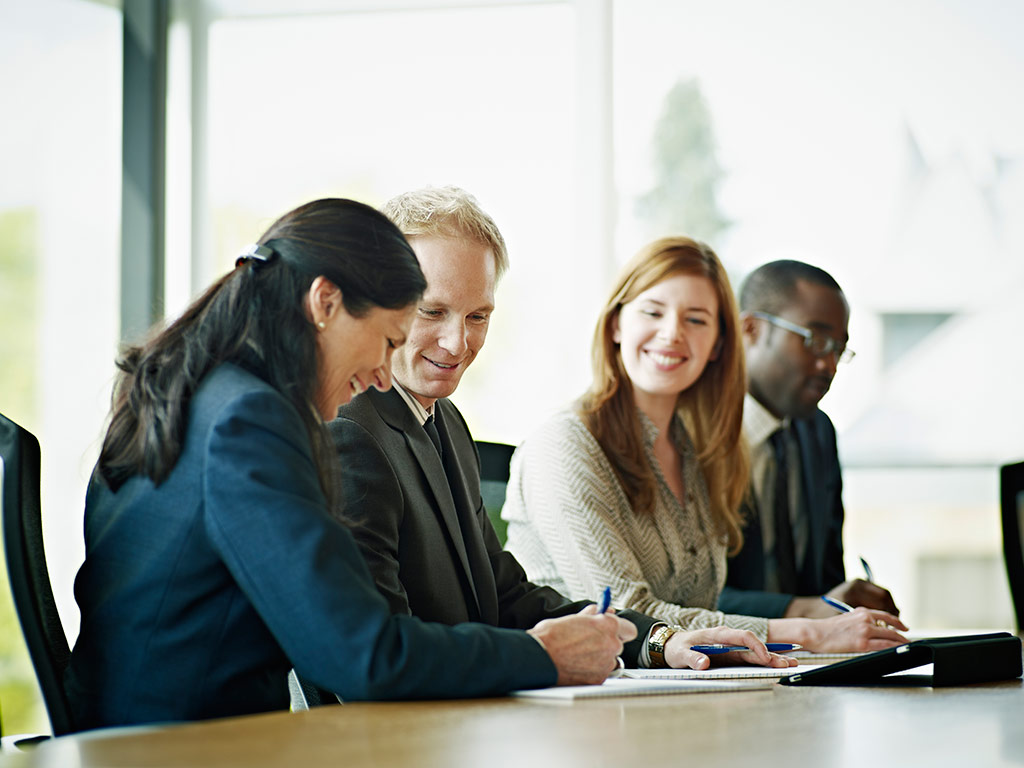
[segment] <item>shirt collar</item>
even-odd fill
[[[422,425],[433,415],[433,404],[428,410],[413,396],[393,378],[392,381],[392,386],[396,389],[412,412],[417,421]]]
[[[743,432],[750,446],[757,446],[764,442],[781,427],[786,427],[789,423],[789,418],[781,420],[776,417],[751,395],[747,393],[744,399],[743,424]]]
[[[693,452],[688,433],[681,415],[678,411],[674,414],[669,427],[671,441],[684,458],[690,456]],[[658,436],[659,431],[652,421],[638,406],[636,412],[639,418],[646,448],[648,452],[652,452],[654,444]]]

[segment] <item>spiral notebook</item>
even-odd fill
[[[632,696],[749,691],[765,691],[774,689],[774,682],[755,680],[746,681],[732,680],[712,680],[640,679],[622,677],[609,678],[600,685],[563,686],[513,691],[511,695],[518,697],[566,700]]]

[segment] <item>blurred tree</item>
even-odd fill
[[[36,430],[36,377],[38,261],[36,257],[38,214],[32,207],[0,211],[0,362],[0,411],[28,429]],[[3,577],[0,587],[0,700],[3,704],[3,733],[45,732],[49,728],[33,669],[14,608],[7,578]]]
[[[718,235],[731,224],[719,211],[716,199],[716,190],[724,175],[716,157],[711,116],[695,79],[678,80],[665,97],[663,108],[655,128],[653,154],[655,169],[655,183],[652,189],[637,200],[637,216],[646,221],[650,237],[684,234],[715,244]]]
[[[37,212],[30,207],[0,211],[0,361],[0,410],[6,415],[31,430],[35,423],[35,377],[37,337],[36,331],[37,289],[37,261],[34,257],[37,227]]]

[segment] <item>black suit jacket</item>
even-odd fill
[[[798,574],[798,595],[820,595],[845,580],[842,537],[844,514],[841,495],[842,481],[834,426],[826,414],[817,409],[811,418],[793,421],[794,432],[800,449],[803,488],[809,520],[808,548],[803,565]],[[749,497],[742,512],[747,523],[744,533],[744,546],[740,553],[729,560],[726,585],[719,599],[719,609],[725,612],[771,617],[781,617],[794,595],[765,592],[763,544],[759,513]]]
[[[572,602],[552,589],[530,583],[522,567],[510,553],[502,549],[484,507],[480,492],[479,459],[473,439],[459,411],[447,398],[435,403],[445,465],[398,390],[382,393],[371,389],[340,409],[338,417],[329,424],[341,465],[344,513],[353,523],[352,529],[377,584],[392,610],[447,624],[474,621],[502,627],[528,629],[543,619],[576,613],[590,601]],[[624,657],[633,664],[654,619],[625,610],[620,614],[638,626],[639,638],[627,647]]]

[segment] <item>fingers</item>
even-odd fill
[[[787,658],[768,652],[764,644],[751,631],[722,627],[684,632],[678,632],[671,637],[666,646],[665,659],[669,666],[676,668],[706,669],[714,663],[734,664],[743,663],[765,666],[789,666],[789,662],[778,660]],[[715,655],[714,662],[708,655],[691,649],[692,645],[715,644],[745,646],[750,651],[732,652]]]
[[[873,610],[869,612],[872,618],[878,626],[882,626],[894,628],[900,630],[907,631],[908,627],[896,616],[885,611],[877,610]]]
[[[839,598],[856,607],[861,606],[871,609],[881,610],[899,616],[899,610],[895,604],[891,593],[883,587],[874,583],[860,579],[855,579],[851,581],[845,582],[830,593],[838,590],[840,594]]]
[[[616,623],[616,633],[619,640],[622,644],[632,641],[637,637],[638,633],[637,627],[631,622],[616,616],[612,616]]]

